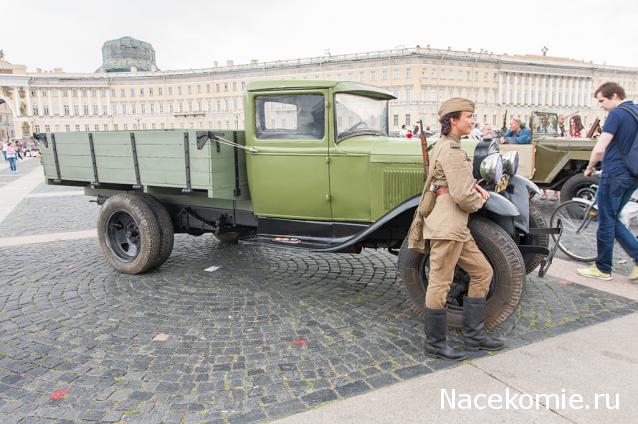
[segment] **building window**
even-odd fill
[[[241,83],[241,86],[242,92],[245,88],[245,84],[246,84],[243,80]]]
[[[146,123],[142,123],[142,129],[146,130],[147,128],[147,127]]]
[[[153,88],[151,87],[149,87],[149,96],[153,96]]]
[[[49,115],[49,106],[45,104],[43,107],[44,115]]]
[[[46,133],[50,133],[51,132],[50,129],[50,125],[45,125],[45,131]]]
[[[70,125],[65,125],[65,128],[66,132],[70,132]]]
[[[37,116],[38,115],[40,114],[38,113],[39,111],[37,106],[34,106],[32,107],[33,111],[33,115]]]
[[[168,94],[171,95],[173,94],[173,89],[172,87],[168,87]]]
[[[236,82],[233,82],[232,85],[232,90],[235,91],[237,90],[237,87]]]
[[[201,112],[202,110],[202,102],[200,101],[197,102],[198,108],[197,110]]]
[[[83,105],[83,109],[84,115],[89,115],[89,106],[87,105]]]
[[[136,106],[135,104],[131,104],[131,114],[134,114],[132,115],[136,114]]]
[[[209,93],[211,92],[211,88],[210,84],[206,84],[206,92]]]
[[[88,132],[90,131],[90,126],[87,124],[85,124],[85,131]]]
[[[372,70],[371,72],[370,70],[370,80],[373,81],[376,79],[376,71]]]
[[[118,131],[119,129],[119,128],[118,124],[114,124],[114,131]]]
[[[164,112],[163,103],[160,103],[159,106],[159,112],[162,113]]]
[[[406,87],[405,90],[405,97],[404,101],[406,102],[410,102],[411,100],[411,88]]]
[[[162,130],[166,127],[165,126],[164,122],[162,122],[160,123],[160,127]]]
[[[380,79],[384,80],[387,80],[387,70],[382,70],[382,78]]]
[[[138,130],[138,126],[137,123],[134,123],[133,126],[133,130],[135,130],[133,131]]]
[[[140,110],[141,114],[145,114],[145,105],[143,102],[140,106]]]
[[[158,95],[161,96],[163,95],[163,89],[162,87],[158,87]]]
[[[129,124],[125,123],[124,122],[123,127],[124,130],[128,130],[128,125]]]
[[[218,92],[220,92],[220,84],[218,83],[216,83],[216,92],[220,93]]]
[[[216,102],[217,112],[221,111],[221,103],[218,99]],[[218,128],[221,128],[221,126],[218,126]]]
[[[95,131],[99,131],[99,124],[95,124],[94,127]],[[87,126],[88,128],[88,125]],[[88,132],[88,129],[87,130]]]
[[[94,115],[98,115],[99,114],[99,110],[98,105],[93,105],[93,113]]]
[[[120,97],[125,97],[125,89],[122,88],[120,91]]]
[[[189,112],[192,112],[193,110],[193,105],[192,101],[189,101],[188,104]]]
[[[238,104],[237,99],[233,99],[233,110],[236,111],[237,111]]]
[[[151,127],[153,130],[156,129],[156,125],[157,124],[153,123],[152,122]]]
[[[121,113],[124,117],[127,113],[127,109],[126,104],[122,104],[121,109]]]
[[[169,113],[173,113],[174,111],[174,107],[172,103],[170,103],[169,106]]]
[[[178,112],[183,112],[183,106],[182,102],[179,102],[178,105]]]
[[[411,119],[409,118],[411,118],[410,114],[406,114],[405,117],[405,122],[406,126],[410,126],[411,124]]]
[[[171,123],[170,126],[171,129],[174,129],[174,123]]]
[[[78,132],[80,131],[80,125],[75,125],[75,131]]]
[[[398,69],[394,69],[392,75],[393,80],[395,80],[399,79],[399,71]]]
[[[76,116],[80,115],[79,114],[79,105],[74,105],[73,107],[75,117]]]
[[[140,88],[140,97],[144,97],[144,88]]]
[[[154,112],[154,105],[152,102],[150,105],[150,113],[153,114]]]
[[[229,103],[227,99],[225,99],[224,102],[224,109],[225,111],[229,111]]]
[[[135,97],[135,89],[131,88],[130,91],[130,95],[131,97]]]
[[[407,79],[411,78],[411,68],[407,68],[405,74],[406,79]]]
[[[393,114],[393,124],[394,126],[398,126],[399,124],[399,115],[395,114],[394,116]]]
[[[34,127],[34,131],[37,133],[41,132],[40,131],[40,127],[39,125],[35,125]]]
[[[212,101],[210,100],[211,99],[207,100],[207,110],[209,111],[213,110],[211,109],[212,105]],[[209,126],[212,127],[212,125]]]
[[[224,92],[228,92],[228,83],[224,83]]]
[[[70,110],[69,105],[64,105],[64,115],[67,116],[70,114]]]

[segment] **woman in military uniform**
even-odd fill
[[[471,161],[461,147],[461,137],[470,133],[473,125],[474,102],[461,98],[452,98],[442,104],[438,112],[441,125],[441,138],[434,147],[431,156],[434,160],[432,183],[427,189],[435,191],[436,199],[433,210],[424,220],[423,234],[430,244],[430,270],[425,302],[426,321],[425,326],[425,351],[441,358],[460,360],[465,358],[464,352],[448,345],[446,340],[447,330],[446,300],[454,275],[455,265],[459,265],[470,277],[468,296],[464,298],[463,311],[463,336],[465,349],[471,351],[482,350],[501,350],[504,342],[488,337],[484,325],[486,298],[492,278],[492,268],[477,246],[468,227],[469,214],[479,210],[488,199],[488,193],[478,185],[473,177]]]

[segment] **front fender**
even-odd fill
[[[529,213],[530,191],[540,195],[540,190],[536,184],[526,178],[516,175],[510,179],[505,195],[514,206],[518,209],[519,215],[514,220],[514,226],[527,234],[529,231]]]
[[[505,197],[495,192],[489,191],[489,197],[487,201],[482,208],[497,215],[502,216],[518,217],[519,211],[513,203]]]

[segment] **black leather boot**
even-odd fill
[[[476,351],[480,350],[494,351],[501,350],[504,346],[504,342],[498,339],[492,338],[487,335],[484,324],[485,316],[486,298],[475,298],[465,297],[463,307],[463,337],[465,350],[470,351]]]
[[[425,351],[438,357],[451,360],[464,360],[466,356],[463,351],[453,348],[447,344],[447,317],[445,309],[433,309],[425,308],[426,321],[425,322],[425,333],[426,337],[425,346]]]

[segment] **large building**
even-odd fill
[[[500,128],[505,113],[526,119],[533,110],[553,111],[565,115],[580,114],[586,124],[605,114],[593,103],[592,92],[600,84],[608,80],[616,81],[624,87],[630,99],[638,99],[638,69],[592,63],[557,57],[497,55],[487,51],[460,51],[435,49],[428,46],[334,56],[328,55],[318,57],[236,65],[229,61],[223,66],[216,64],[207,69],[159,71],[155,66],[155,52],[149,44],[125,37],[123,45],[140,47],[145,50],[136,53],[136,62],[126,62],[125,49],[116,51],[117,63],[147,63],[155,70],[143,71],[136,67],[105,66],[118,40],[109,41],[103,66],[96,73],[68,73],[61,70],[28,72],[24,66],[13,65],[0,58],[0,137],[22,136],[35,132],[131,130],[138,129],[199,128],[242,129],[244,125],[242,95],[245,84],[253,80],[276,79],[305,79],[350,80],[379,86],[393,91],[398,98],[390,104],[389,121],[391,131],[397,131],[402,124],[413,125],[421,118],[427,126],[437,127],[436,112],[441,102],[455,95],[476,100],[478,123],[490,122]],[[104,69],[114,69],[119,72],[105,72]]]

